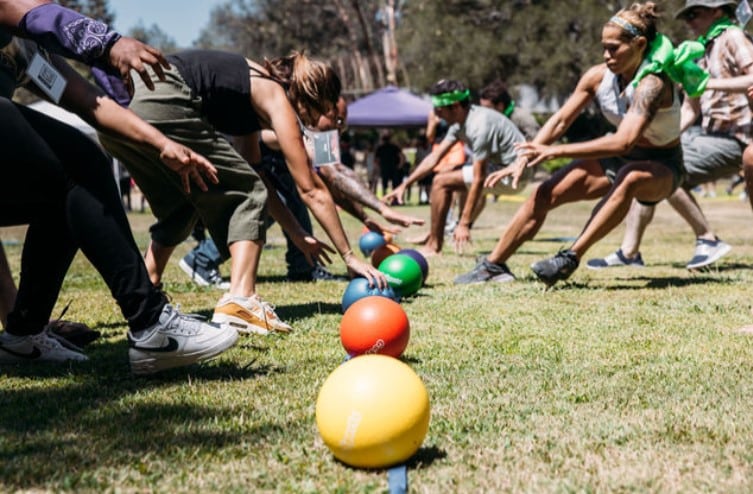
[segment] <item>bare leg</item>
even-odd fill
[[[748,199],[753,209],[753,145],[748,145],[743,154],[743,173],[745,182],[745,186],[748,198]]]
[[[262,250],[263,243],[259,241],[255,241],[246,240],[232,243],[229,247],[231,258],[231,283],[230,294],[243,297],[252,297],[255,293],[255,285],[259,262]]]
[[[426,254],[437,254],[441,252],[443,246],[444,236],[444,230],[447,218],[447,214],[451,204],[452,196],[452,192],[443,187],[438,174],[435,179],[432,185],[430,197],[430,229],[426,240],[422,252]]]
[[[716,235],[712,230],[700,207],[692,194],[683,188],[678,188],[667,200],[672,206],[686,221],[691,227],[696,237],[712,241],[716,239]]]
[[[542,226],[549,211],[563,204],[586,199],[594,199],[600,197],[609,190],[610,184],[597,161],[582,161],[572,163],[566,167],[557,171],[554,175],[540,185],[527,199],[516,212],[494,248],[487,258],[489,262],[500,264],[506,262],[513,253],[526,241],[532,239]]]
[[[461,171],[453,171],[435,175],[432,187],[431,200],[430,204],[431,216],[430,229],[429,236],[422,251],[429,254],[437,254],[441,252],[443,246],[445,225],[446,225],[447,214],[451,204],[453,193],[465,189]]]
[[[155,286],[161,283],[161,279],[167,264],[176,246],[164,246],[152,240],[147,250],[145,257],[145,263],[150,279]]]
[[[655,206],[649,206],[641,204],[633,200],[626,218],[626,229],[621,246],[621,250],[624,256],[629,259],[633,259],[638,255],[643,236],[647,227],[653,219],[655,211]]]
[[[653,162],[641,162],[623,167],[610,191],[595,208],[589,221],[581,234],[571,248],[580,259],[590,247],[623,221],[634,197],[648,202],[655,202],[667,197],[671,190],[672,184],[672,174],[668,168]]]

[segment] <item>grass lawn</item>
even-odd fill
[[[545,293],[528,268],[533,261],[553,254],[581,230],[593,203],[566,206],[552,213],[536,240],[524,245],[508,264],[519,279],[515,283],[453,287],[452,278],[472,267],[477,253],[490,251],[503,225],[520,203],[513,201],[490,202],[473,232],[473,249],[460,257],[447,248],[443,256],[432,258],[428,285],[403,305],[411,321],[411,340],[404,358],[425,381],[433,406],[429,435],[408,469],[411,492],[751,492],[753,483],[753,337],[733,332],[752,321],[753,218],[747,202],[723,197],[701,201],[719,236],[734,246],[732,252],[710,271],[691,274],[683,267],[694,251],[690,229],[663,203],[641,249],[647,268],[594,271],[581,267],[570,280]],[[85,259],[78,255],[55,311],[73,300],[66,318],[81,321],[105,333],[88,351],[90,362],[60,366],[0,368],[0,491],[227,492],[386,492],[387,473],[352,469],[335,461],[317,434],[313,410],[320,385],[344,357],[338,334],[343,283],[292,284],[284,282],[284,239],[274,226],[261,262],[259,291],[296,330],[287,337],[245,337],[229,352],[209,363],[145,378],[131,377],[128,367],[125,325],[105,286]],[[185,310],[210,315],[220,293],[192,285],[178,268],[176,256],[166,275],[166,289]],[[6,243],[22,237],[22,229],[0,230],[16,274],[21,246]],[[601,257],[617,249],[623,230],[621,226],[588,253]],[[139,245],[145,245],[150,216],[130,215]],[[356,246],[360,225],[346,217],[345,225]],[[427,207],[404,207],[404,211],[428,217]],[[397,244],[422,230],[414,228],[397,237]],[[189,241],[177,249],[181,256],[193,246]],[[343,273],[339,261],[331,269]]]

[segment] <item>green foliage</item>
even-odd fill
[[[570,93],[586,67],[601,61],[600,34],[605,21],[627,3],[610,0],[557,1],[553,0],[466,0],[450,2],[431,0],[396,2],[399,13],[396,29],[401,83],[423,90],[440,78],[456,78],[477,89],[494,79],[502,78],[512,85],[523,83],[535,86],[544,97],[553,96],[563,97]],[[253,57],[281,55],[293,49],[304,49],[316,56],[330,59],[354,51],[381,59],[384,25],[379,14],[385,1],[232,0],[214,10],[211,21],[199,38],[198,46],[232,49]],[[665,12],[661,30],[677,41],[684,40],[688,32],[683,24],[673,19],[674,12],[683,4],[683,0],[672,0],[659,5]],[[365,25],[359,24],[359,13],[353,6],[358,6]]]
[[[141,21],[139,24],[131,29],[128,34],[129,36],[139,40],[161,50],[164,53],[170,53],[176,51],[178,47],[175,39],[164,32],[158,25],[154,24],[147,28]]]

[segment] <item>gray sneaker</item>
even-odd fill
[[[455,278],[454,284],[470,284],[481,283],[490,281],[501,282],[509,282],[516,279],[505,263],[500,264],[489,262],[484,255],[478,259],[475,267],[469,272]]]
[[[33,335],[15,336],[3,331],[0,335],[0,364],[10,364],[24,362],[53,362],[60,363],[68,361],[85,361],[89,359],[78,348],[70,344],[66,345],[46,331]]]
[[[696,241],[696,246],[693,258],[688,263],[686,267],[690,270],[704,267],[713,263],[725,255],[731,250],[731,246],[717,238],[713,241],[698,238]]]
[[[534,263],[531,268],[540,280],[544,282],[549,288],[558,281],[567,279],[577,268],[579,264],[578,256],[572,250],[560,250],[554,257]]]
[[[610,267],[628,266],[631,267],[644,267],[645,265],[639,252],[634,258],[627,258],[623,253],[621,249],[618,249],[617,251],[603,258],[596,258],[588,260],[586,266],[591,269],[600,269]]]
[[[128,335],[130,364],[132,372],[137,375],[154,373],[166,369],[188,365],[213,358],[233,346],[239,337],[236,330],[228,326],[221,327],[181,313],[169,304],[166,304],[156,324],[135,335],[129,331]]]

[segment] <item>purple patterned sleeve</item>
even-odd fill
[[[104,23],[89,18],[74,11],[55,4],[45,4],[34,8],[25,14],[19,26],[24,33],[51,52],[81,61],[93,66],[92,73],[97,83],[107,94],[121,105],[126,107],[130,103],[131,97],[123,82],[121,75],[103,57],[114,43],[122,36],[112,30]]]
[[[56,4],[51,3],[32,8],[23,18],[19,26],[24,33],[45,47],[48,51],[79,60],[88,64],[92,64],[107,53],[108,49],[121,37],[118,33],[112,30],[104,23],[92,19]]]
[[[125,85],[122,78],[119,73],[113,69],[96,66],[92,68],[92,75],[99,86],[114,100],[123,107],[128,107],[132,98]]]

